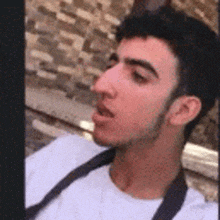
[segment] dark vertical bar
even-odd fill
[[[24,184],[23,180],[24,176],[23,171],[24,149],[24,69],[24,6],[21,1],[14,2],[10,1],[5,1],[1,11],[1,59],[0,76],[1,74],[1,215],[1,219],[24,219]]]

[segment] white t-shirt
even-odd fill
[[[91,172],[85,177],[77,180],[66,189],[55,199],[44,208],[37,216],[36,220],[109,220],[151,220],[157,209],[162,202],[162,199],[148,200],[134,198],[118,189],[111,180],[109,174],[109,164]],[[106,149],[75,135],[70,135],[61,137],[29,157],[25,160],[26,172],[26,191],[25,208],[29,207],[41,201],[46,194],[62,179],[75,168],[93,157]],[[205,203],[203,195],[191,188],[187,192],[186,198],[181,209],[174,218],[174,220],[217,220],[218,210],[216,203]]]

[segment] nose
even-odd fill
[[[117,68],[114,65],[114,67],[107,70],[99,77],[91,88],[91,91],[98,94],[102,96],[102,98],[106,98],[113,99],[117,96],[117,92],[115,83],[114,83],[116,75]]]

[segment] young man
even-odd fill
[[[68,186],[58,197],[54,199],[39,212],[36,219],[84,219],[149,219],[153,219],[163,203],[171,186],[181,169],[181,156],[184,145],[193,128],[198,121],[214,104],[217,95],[219,68],[218,60],[219,54],[219,43],[214,33],[201,23],[169,8],[164,7],[153,13],[147,12],[138,17],[129,16],[118,29],[116,35],[119,45],[115,55],[113,64],[98,79],[91,90],[100,95],[96,110],[92,116],[95,126],[93,135],[96,143],[88,142],[76,136],[61,137],[26,160],[26,208],[39,203],[52,188],[72,170],[104,150],[103,145],[115,149],[115,155],[112,162],[100,168],[92,170],[86,177],[77,180]],[[213,203],[205,203],[203,196],[194,189],[188,189],[180,208],[172,219],[179,220],[212,220],[217,219],[217,205]],[[171,198],[175,199],[176,194],[172,194]],[[161,219],[169,219],[165,216]]]

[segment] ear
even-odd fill
[[[168,118],[168,122],[173,125],[185,125],[196,118],[196,117],[200,112],[202,106],[201,102],[199,98],[195,96],[183,96],[181,97],[180,97],[176,100],[174,102],[171,106],[169,111]]]

